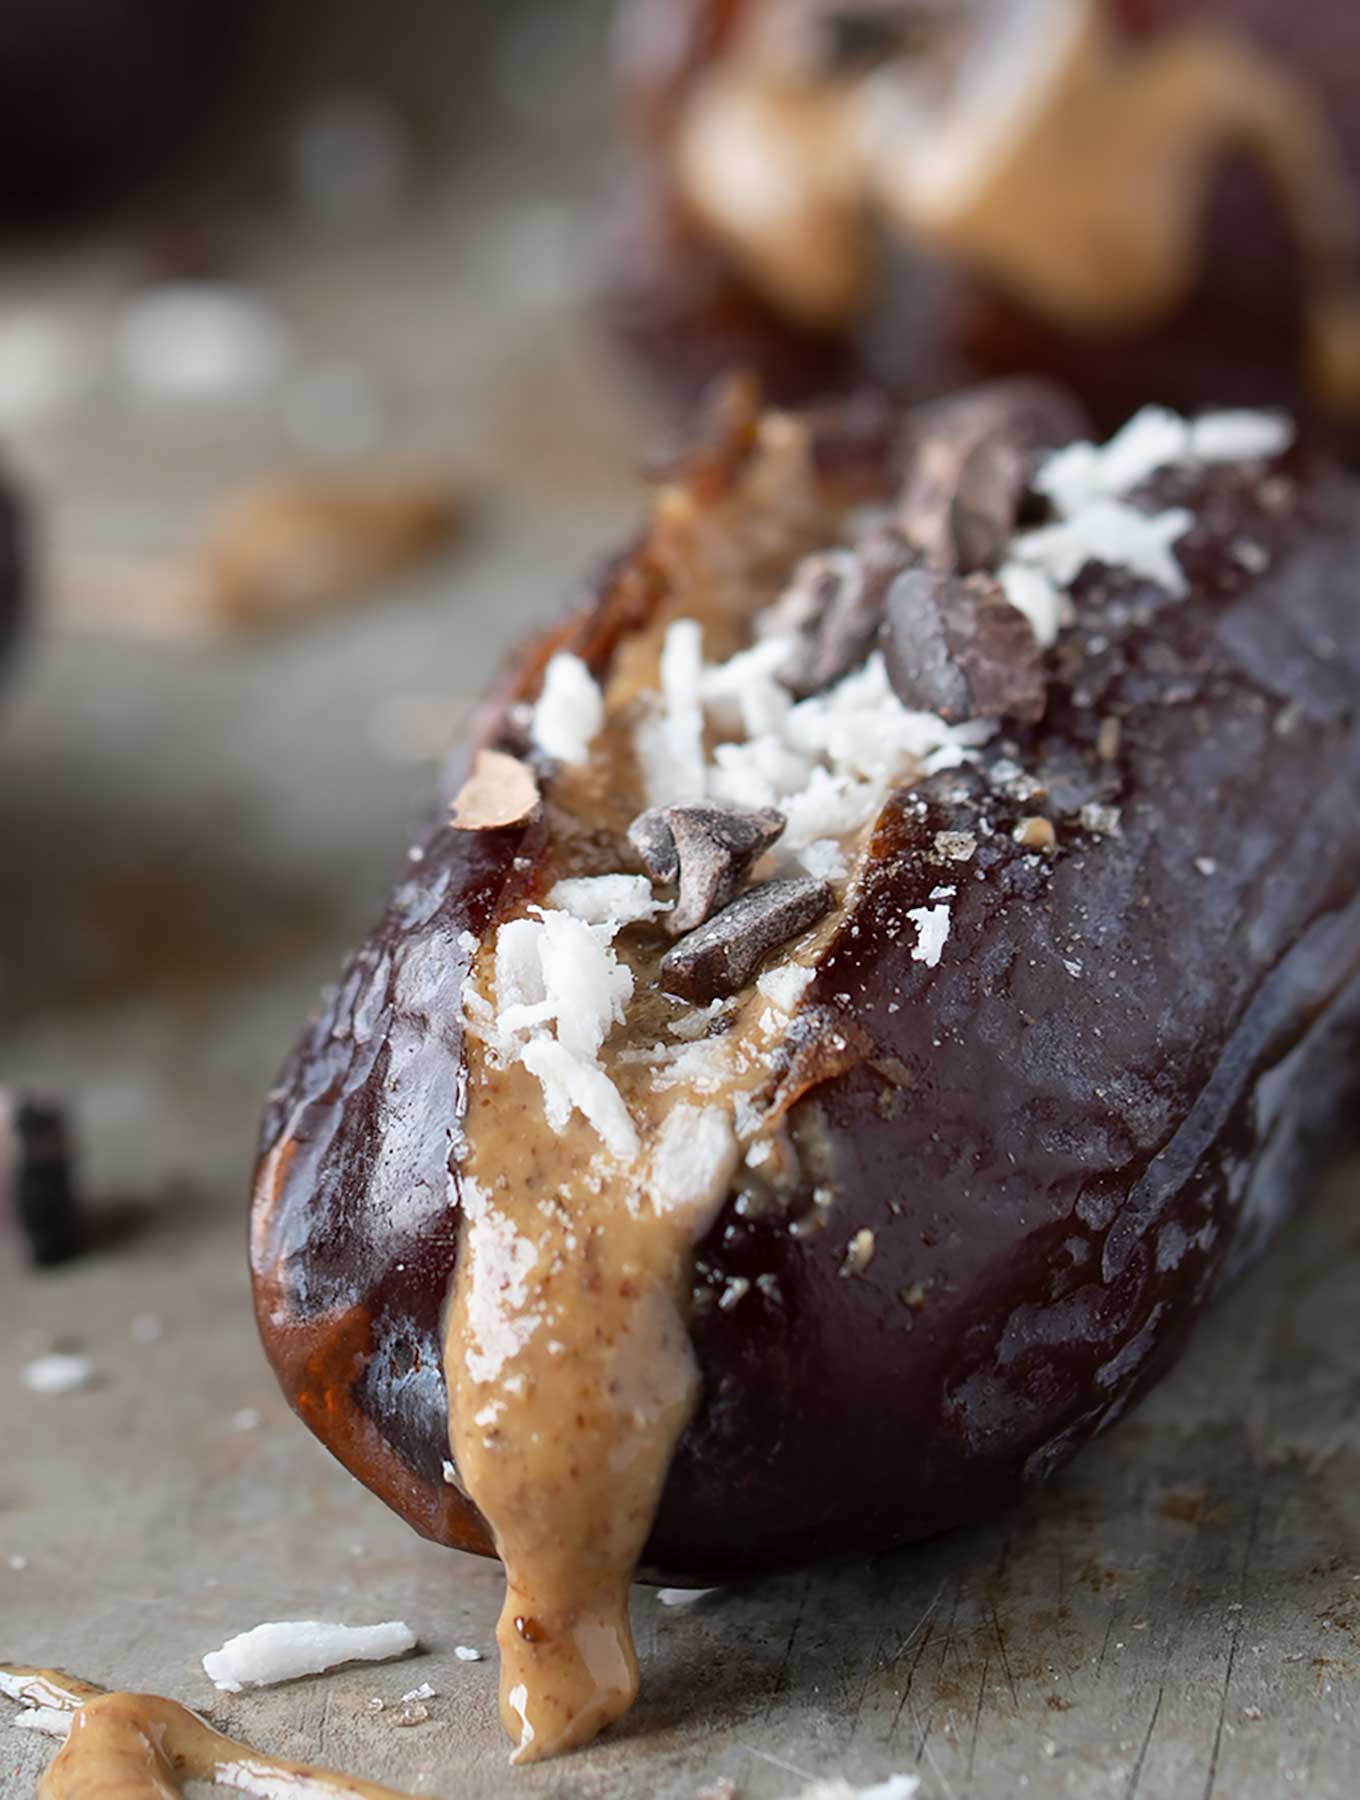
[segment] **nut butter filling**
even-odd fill
[[[624,929],[614,947],[633,984],[626,1016],[600,1049],[600,1077],[617,1096],[625,1140],[612,1148],[579,1112],[550,1124],[538,1076],[471,1036],[461,1250],[444,1333],[451,1445],[459,1482],[487,1519],[506,1570],[507,1594],[499,1626],[502,1719],[518,1761],[534,1761],[588,1741],[632,1704],[639,1676],[626,1603],[677,1441],[695,1408],[700,1383],[686,1328],[691,1252],[728,1192],[743,1146],[728,1110],[737,1094],[768,1080],[768,1056],[754,1020],[767,1009],[748,996],[725,1023],[720,1077],[704,1065],[702,1040],[673,1039],[676,1051],[698,1051],[694,1076],[673,1067],[660,1081],[654,1054],[675,1021],[696,1018],[696,1009],[664,996],[659,968],[672,943],[661,913]],[[654,623],[619,646],[605,694],[605,724],[580,765],[559,764],[544,785],[551,844],[539,892],[640,866],[625,833],[650,798],[632,743],[641,696],[663,685],[666,629],[681,613],[701,614],[718,655],[741,647],[753,610],[775,597],[792,560],[836,528],[816,490],[805,439],[782,419],[765,425],[761,449],[729,501],[701,508],[683,486],[661,492],[651,546],[672,590]],[[502,1005],[489,944],[474,971],[483,992]],[[716,1080],[727,1104],[711,1104]]]
[[[255,1795],[260,1800],[407,1800],[394,1790],[316,1766],[273,1757],[216,1730],[183,1705],[156,1695],[107,1691],[60,1671],[0,1664],[0,1693],[43,1713],[71,1714],[69,1734],[38,1785],[38,1800],[176,1800],[186,1782],[205,1782]]]
[[[1153,326],[1189,296],[1199,271],[1199,229],[1212,181],[1227,157],[1245,151],[1269,177],[1292,226],[1305,267],[1308,374],[1321,397],[1339,409],[1360,409],[1360,232],[1350,176],[1320,97],[1301,74],[1224,25],[1171,26],[1144,45],[1123,40],[1101,0],[1024,0],[976,28],[954,68],[944,55],[892,60],[851,82],[835,71],[790,73],[769,60],[756,29],[695,90],[674,149],[676,176],[688,204],[764,292],[807,324],[832,329],[848,324],[867,290],[870,233],[874,216],[975,269],[1045,317],[1079,333],[1119,333]]]

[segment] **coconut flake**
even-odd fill
[[[692,802],[704,798],[706,787],[704,740],[702,629],[698,621],[686,618],[674,621],[666,631],[660,658],[661,712],[641,735],[647,747],[642,759],[651,806]]]
[[[483,1660],[482,1652],[473,1647],[465,1645],[457,1645],[454,1651],[455,1656],[458,1660],[466,1662],[477,1662]]]
[[[515,1008],[536,1006],[546,1001],[546,988],[543,977],[540,948],[541,924],[537,919],[525,918],[508,921],[497,931],[494,965],[497,1006],[502,1015]]]
[[[1011,555],[1024,564],[1037,567],[1061,586],[1069,586],[1088,564],[1098,564],[1152,581],[1179,596],[1188,591],[1186,578],[1170,547],[1193,526],[1193,515],[1185,508],[1172,508],[1150,516],[1119,500],[1102,498],[1091,502],[1072,518],[1020,534],[1012,540]]]
[[[803,993],[814,977],[814,969],[795,963],[787,963],[765,971],[757,977],[756,985],[759,992],[785,1013],[793,1013]]]
[[[783,811],[783,798],[799,794],[813,770],[811,759],[792,750],[779,734],[766,732],[742,742],[724,742],[717,745],[707,782],[712,797],[743,810],[757,810],[778,804]]]
[[[1255,461],[1280,456],[1292,446],[1297,433],[1293,421],[1283,414],[1247,409],[1221,409],[1201,414],[1189,427],[1189,454],[1192,459],[1204,463],[1229,463]]]
[[[605,1071],[594,1063],[572,1054],[559,1040],[542,1036],[531,1039],[520,1055],[525,1067],[539,1080],[544,1092],[545,1114],[552,1129],[562,1132],[572,1111],[578,1110],[619,1160],[630,1160],[638,1150],[637,1132],[620,1093]]]
[[[662,1587],[656,1591],[656,1597],[660,1604],[667,1607],[681,1607],[691,1605],[720,1590],[716,1587],[696,1588]]]
[[[604,704],[600,689],[583,660],[569,652],[556,652],[548,662],[540,695],[532,711],[531,733],[534,744],[545,754],[566,764],[580,765],[588,760],[590,746],[604,723]]]
[[[1140,485],[1160,469],[1188,458],[1192,432],[1184,419],[1164,407],[1148,405],[1133,415],[1101,448],[1081,441],[1063,448],[1047,459],[1036,473],[1033,484],[1065,518],[1072,518],[1097,500],[1122,496]]]
[[[220,1649],[203,1657],[203,1667],[220,1691],[239,1692],[246,1686],[261,1687],[324,1671],[354,1661],[382,1661],[404,1656],[416,1647],[416,1635],[405,1622],[393,1621],[359,1628],[330,1621],[266,1622],[228,1640]]]
[[[23,1385],[32,1392],[48,1395],[59,1395],[88,1388],[94,1380],[95,1370],[92,1358],[83,1354],[51,1352],[29,1362],[22,1371]]]
[[[906,916],[916,926],[917,942],[911,953],[912,959],[932,968],[938,966],[951,926],[951,909],[946,903],[909,909]]]
[[[1009,561],[1000,567],[997,578],[1009,602],[1028,619],[1041,646],[1048,649],[1056,642],[1061,629],[1071,619],[1071,603],[1051,578],[1039,569],[1019,562]]]
[[[687,1044],[672,1052],[653,1078],[653,1087],[661,1091],[678,1086],[687,1086],[700,1093],[716,1093],[728,1085],[733,1073],[733,1059],[731,1046],[727,1038],[718,1037]]]
[[[848,863],[844,849],[834,838],[817,838],[796,850],[793,859],[806,874],[825,881],[834,882],[844,879],[848,872]]]
[[[1222,464],[1249,462],[1279,456],[1291,446],[1296,434],[1293,422],[1282,414],[1246,409],[1218,409],[1189,422],[1161,406],[1146,406],[1133,416],[1103,447],[1082,441],[1065,446],[1042,463],[1033,480],[1034,489],[1047,498],[1061,517],[1072,520],[1097,501],[1125,496],[1163,468],[1185,463]]]
[[[510,1046],[519,1035],[556,1024],[558,1038],[574,1056],[588,1061],[595,1057],[613,1024],[621,1020],[633,989],[633,975],[609,945],[617,925],[591,925],[565,911],[543,911],[537,919],[510,921],[499,930],[497,942],[497,1026],[504,1054],[514,1054]]]
[[[710,714],[721,729],[738,730],[748,739],[773,731],[778,732],[793,703],[791,693],[775,678],[798,652],[798,639],[781,634],[766,637],[720,664],[707,666],[702,674],[701,693]]]
[[[697,1237],[703,1234],[725,1197],[739,1158],[738,1144],[728,1114],[717,1106],[698,1107],[682,1102],[674,1106],[667,1117],[654,1154],[650,1190],[655,1208],[672,1215],[686,1214]]]
[[[15,1729],[34,1730],[63,1740],[69,1735],[75,1716],[75,1710],[50,1707],[32,1707],[17,1714],[10,1722]]]
[[[565,912],[548,912],[543,915],[540,943],[540,961],[548,1004],[556,1020],[558,1038],[568,1051],[582,1058],[594,1058],[613,1024],[622,1020],[634,986],[633,974],[609,946],[614,926],[591,926]]]
[[[595,877],[566,878],[557,882],[547,896],[550,904],[591,925],[609,924],[616,929],[650,918],[663,909],[662,904],[654,899],[649,879],[640,875],[613,874]]]
[[[898,1773],[865,1787],[853,1787],[842,1778],[836,1777],[815,1782],[796,1796],[796,1800],[914,1800],[920,1789],[920,1777]]]

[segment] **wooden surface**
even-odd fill
[[[597,129],[560,115],[529,130],[511,108],[373,234],[315,242],[265,207],[233,221],[235,268],[287,318],[300,361],[341,354],[359,361],[383,397],[384,455],[451,464],[482,503],[462,545],[366,606],[299,631],[197,650],[51,626],[0,717],[0,1075],[70,1096],[101,1227],[96,1250],[68,1271],[35,1278],[0,1244],[0,1657],[64,1665],[93,1680],[174,1694],[270,1749],[329,1762],[414,1792],[456,1796],[691,1796],[722,1775],[753,1800],[782,1800],[814,1777],[919,1772],[927,1800],[1182,1800],[1352,1799],[1360,1782],[1360,1174],[1344,1166],[1262,1267],[1206,1323],[1173,1380],[1021,1513],[892,1559],[786,1578],[670,1610],[639,1590],[635,1610],[646,1685],[636,1714],[593,1750],[556,1765],[511,1772],[495,1721],[495,1661],[459,1662],[456,1644],[492,1651],[498,1572],[419,1542],[328,1459],[282,1407],[252,1334],[242,1248],[244,1189],[259,1098],[317,991],[379,903],[420,807],[438,742],[516,632],[557,602],[585,562],[625,531],[636,504],[630,467],[655,421],[580,306],[590,252],[563,258],[598,180]],[[82,379],[10,433],[18,465],[48,500],[53,579],[98,594],[109,570],[178,553],[226,491],[290,458],[278,391],[222,408],[149,406],[112,373],[112,331],[137,255],[123,227],[83,246],[9,258],[5,304],[47,304],[82,349]],[[404,1616],[421,1636],[418,1659],[239,1696],[216,1695],[198,1665],[202,1654],[261,1619],[320,1616],[363,1622]],[[98,1385],[62,1398],[25,1393],[19,1371],[34,1350],[69,1340],[95,1357]],[[51,1748],[0,1719],[0,1797],[25,1800]],[[425,1680],[438,1690],[425,1723],[398,1727],[388,1702]],[[161,1320],[159,1341],[133,1341],[139,1315]]]

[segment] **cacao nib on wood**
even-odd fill
[[[58,1107],[0,1090],[0,1215],[8,1213],[18,1229],[32,1264],[41,1267],[55,1265],[77,1255],[85,1242],[85,1222],[71,1176],[71,1160],[65,1116]]]

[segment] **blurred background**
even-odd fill
[[[509,642],[567,598],[584,566],[621,533],[639,503],[631,472],[649,431],[648,406],[591,317],[592,233],[612,124],[604,0],[308,5],[225,0],[37,0],[7,9],[0,37],[26,35],[50,82],[22,127],[8,111],[4,142],[29,145],[0,176],[11,224],[0,252],[0,443],[32,513],[32,627],[0,709],[0,1078],[71,1098],[91,1190],[151,1202],[165,1179],[244,1181],[257,1103],[320,985],[374,914],[426,802],[432,769]],[[320,550],[306,521],[322,509]]]

